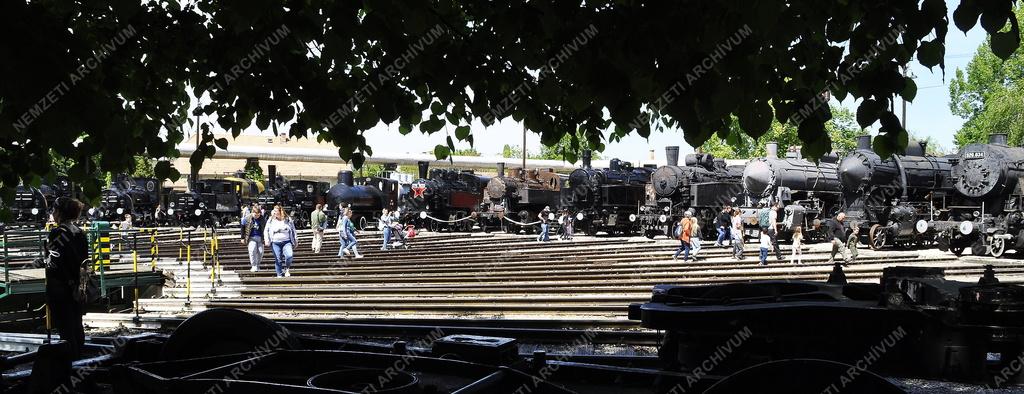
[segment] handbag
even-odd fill
[[[88,304],[95,302],[100,299],[100,291],[97,278],[92,268],[92,260],[88,258],[82,261],[79,270],[79,284],[74,290],[72,295],[75,301],[83,308]]]

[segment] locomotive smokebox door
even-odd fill
[[[787,225],[787,230],[791,230],[797,226],[801,226],[804,222],[805,212],[805,207],[798,205],[789,205],[784,208],[785,215],[783,223]]]

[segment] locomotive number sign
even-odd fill
[[[984,159],[985,155],[985,151],[967,151],[969,152],[964,152],[964,158],[967,159]]]

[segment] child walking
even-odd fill
[[[802,248],[801,250],[803,234],[801,225],[794,228],[792,236],[792,255],[790,261],[790,263],[802,264]]]
[[[759,245],[760,249],[760,260],[759,265],[763,266],[767,266],[767,258],[769,249],[772,247],[771,238],[766,231],[762,231],[760,235]]]

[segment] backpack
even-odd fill
[[[766,208],[763,208],[759,213],[759,225],[761,228],[765,228],[769,227],[770,223],[769,224],[770,209]]]
[[[682,233],[682,226],[677,222],[673,228],[672,232],[672,236],[674,239],[678,239],[681,237]]]

